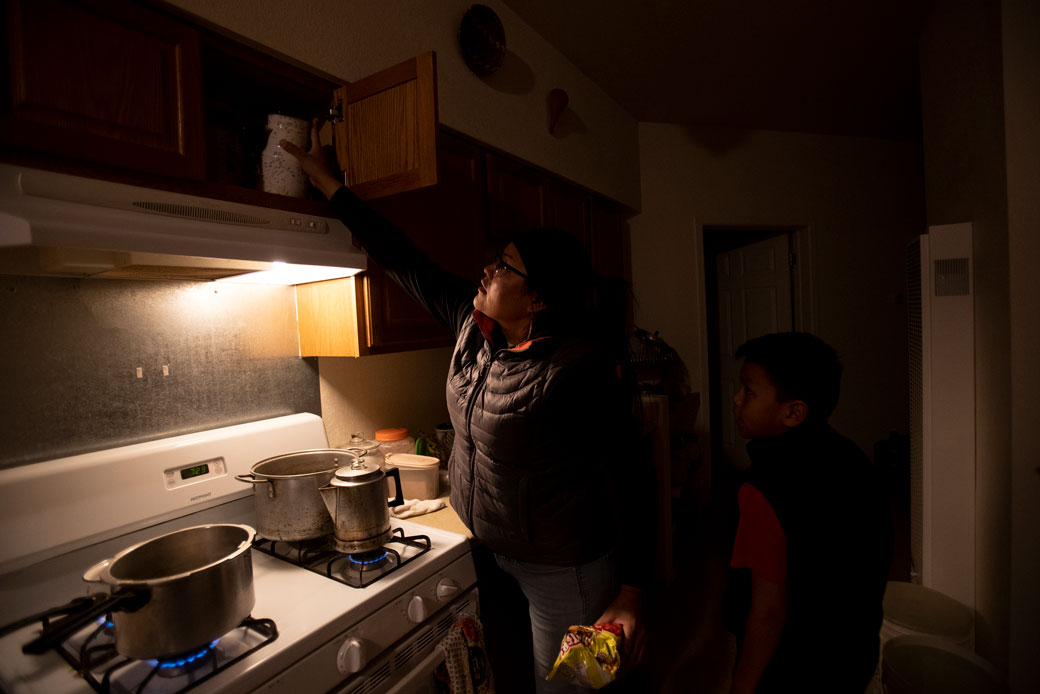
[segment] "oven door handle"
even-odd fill
[[[391,688],[386,691],[385,694],[401,694],[411,691],[413,686],[422,679],[430,676],[439,663],[445,660],[446,654],[442,647],[438,644],[428,656],[412,668],[408,675],[398,682]]]

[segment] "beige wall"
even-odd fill
[[[414,437],[421,431],[433,435],[435,425],[448,421],[444,390],[451,348],[443,348],[395,354],[370,356],[358,359],[342,358],[320,358],[319,363],[322,415],[331,446],[340,447],[347,443],[354,432],[362,432],[368,438],[372,438],[376,429],[406,426]]]
[[[971,221],[974,233],[976,442],[975,509],[975,574],[976,650],[1003,670],[1008,668],[1010,524],[1010,370],[1008,218],[1003,105],[1001,81],[1000,15],[998,3],[951,1],[937,2],[920,41],[926,202],[928,225]]]
[[[1017,692],[1034,692],[1040,690],[1040,606],[1040,481],[1040,427],[1035,426],[1040,408],[1040,331],[1040,272],[1040,149],[1040,41],[1040,5],[1033,0],[1005,0],[1002,5],[1004,110],[1007,161],[1011,374],[1011,489],[1010,678]]]
[[[871,454],[873,442],[887,437],[890,430],[907,432],[907,365],[904,293],[904,255],[907,242],[923,229],[920,147],[911,143],[773,132],[695,129],[663,124],[640,124],[640,138],[643,209],[631,222],[633,288],[637,299],[636,324],[659,332],[680,353],[690,371],[693,390],[699,390],[706,404],[708,383],[703,254],[703,226],[732,225],[805,227],[810,258],[802,258],[803,268],[811,274],[810,302],[813,306],[815,332],[837,348],[846,367],[841,400],[832,422]],[[709,426],[707,407],[703,407],[698,430],[705,443]]]

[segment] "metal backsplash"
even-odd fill
[[[299,412],[321,413],[317,360],[299,358],[294,288],[290,287],[178,281],[138,281],[0,276],[0,468]]]

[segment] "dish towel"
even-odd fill
[[[449,694],[494,694],[494,681],[485,651],[483,629],[478,617],[471,613],[461,614],[459,621],[455,622],[438,646],[446,653],[444,663],[438,667],[437,680],[449,682]]]
[[[436,499],[421,500],[415,499],[407,500],[401,505],[396,507],[392,507],[391,510],[396,518],[406,518],[421,515],[435,511],[445,507],[447,502],[442,498]]]

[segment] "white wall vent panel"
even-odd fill
[[[950,258],[935,260],[935,296],[965,296],[969,294],[970,280],[969,268],[970,264],[968,258]]]
[[[910,395],[911,473],[910,544],[913,580],[945,594],[974,609],[975,577],[975,396],[972,225],[967,223],[929,227],[930,232],[912,243],[908,251],[908,319]]]

